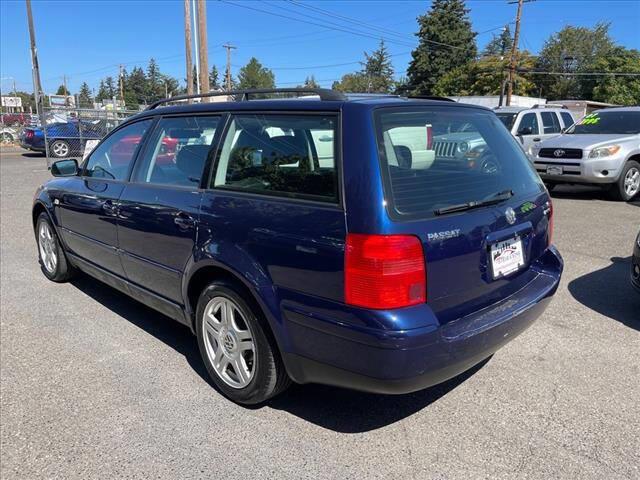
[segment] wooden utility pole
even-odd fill
[[[30,39],[30,43],[32,60],[32,69],[33,79],[34,97],[36,105],[36,112],[39,116],[42,127],[46,125],[43,108],[43,94],[41,85],[36,43],[31,6],[31,0],[26,0],[26,6]],[[48,159],[48,142],[45,141],[45,150],[46,156]]]
[[[208,93],[209,91],[208,52],[207,43],[207,28],[206,5],[205,0],[197,0],[198,41],[199,47],[199,69],[200,93]],[[207,101],[204,98],[203,101]]]
[[[120,99],[123,106],[125,105],[124,98],[124,80],[123,69],[123,65],[119,65],[119,83]]]
[[[227,55],[225,75],[225,80],[226,90],[229,91],[232,89],[231,80],[231,50],[238,48],[228,43],[227,43],[222,46],[227,50]]]
[[[186,72],[187,90],[187,94],[192,95],[193,93],[193,76],[192,53],[192,44],[191,25],[190,0],[184,0],[185,43],[186,55]]]
[[[518,5],[514,38],[511,53],[508,81],[508,85],[506,103],[507,107],[511,104],[511,100],[513,92],[513,86],[515,75],[517,59],[517,54],[518,46],[523,3],[535,0],[519,0],[507,2],[511,4],[517,3]]]

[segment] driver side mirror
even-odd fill
[[[74,176],[78,174],[79,170],[78,164],[76,159],[67,159],[54,162],[51,166],[51,174],[56,177],[63,177]]]
[[[531,135],[533,132],[532,127],[528,126],[527,127],[523,127],[518,130],[517,134],[521,136],[526,135]]]

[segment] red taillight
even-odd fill
[[[422,245],[418,237],[406,235],[380,235],[348,234],[345,249],[345,302],[351,305],[376,309],[399,308],[426,302],[426,269]]]
[[[26,138],[32,138],[34,136],[34,132],[30,130],[27,130],[25,136],[26,134]]]
[[[426,142],[427,150],[432,150],[433,148],[433,132],[432,125],[428,124],[426,126]]]
[[[553,205],[551,199],[549,199],[549,210],[548,223],[549,227],[548,236],[548,245],[551,245],[553,240],[554,220],[553,216],[554,214],[553,209]]]

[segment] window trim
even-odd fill
[[[562,124],[556,111],[547,111],[545,112],[540,112],[541,122],[543,135],[553,135],[560,134],[562,130]],[[551,128],[555,128],[555,124],[556,122],[559,129],[557,132],[547,132],[544,130],[548,127],[545,126],[544,119],[545,118],[544,114],[547,114],[551,115]],[[556,118],[554,123],[552,118]]]
[[[227,117],[215,150],[211,167],[208,173],[207,181],[202,189],[212,192],[227,192],[264,200],[276,199],[335,207],[344,209],[344,198],[342,168],[342,116],[340,111],[303,111],[289,110],[285,111],[271,110],[265,111],[255,110],[227,111]],[[250,116],[253,115],[276,116],[331,116],[335,118],[334,154],[337,186],[335,199],[320,200],[311,195],[272,191],[255,191],[227,186],[216,186],[212,184],[220,164],[223,144],[234,118],[238,116]]]
[[[191,191],[203,189],[203,181],[207,176],[207,170],[211,159],[217,148],[217,144],[220,139],[219,133],[226,124],[226,112],[221,112],[209,113],[203,112],[199,113],[187,112],[182,113],[155,116],[156,120],[150,130],[145,142],[144,148],[138,153],[134,167],[129,173],[129,183],[137,185],[147,185],[157,187],[166,187]],[[158,129],[161,121],[170,118],[181,118],[183,117],[217,117],[220,119],[210,146],[200,179],[199,183],[193,186],[181,185],[167,184],[151,182],[136,181],[135,176],[139,171],[146,154],[151,146],[150,141]]]
[[[154,129],[157,122],[157,116],[150,116],[128,122],[124,122],[112,130],[104,137],[100,141],[88,157],[83,161],[79,177],[84,180],[101,181],[105,181],[111,183],[129,183],[134,168],[137,163],[142,149],[146,147],[146,143],[150,131]],[[92,177],[86,175],[87,169],[87,165],[98,147],[99,147],[113,135],[125,128],[145,121],[151,121],[150,125],[143,135],[140,142],[137,146],[129,166],[126,174],[123,179],[113,179]]]
[[[533,131],[530,135],[540,135],[540,130],[541,120],[538,115],[538,112],[524,112],[520,117],[518,121],[518,124],[515,130],[516,135],[519,130],[520,130],[524,117],[528,115],[533,115],[536,121],[537,131]]]

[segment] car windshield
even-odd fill
[[[515,139],[501,126],[500,122],[492,112],[479,109],[456,107],[412,107],[402,108],[387,108],[376,111],[377,134],[387,199],[392,214],[424,218],[446,211],[451,207],[471,202],[482,202],[495,197],[496,192],[512,192],[516,195],[535,193],[543,190],[541,181]],[[463,133],[459,133],[459,125],[465,125]]]
[[[640,133],[640,111],[613,111],[596,111],[586,116],[566,131],[567,134],[636,134]]]
[[[513,127],[516,117],[517,117],[517,113],[499,112],[501,113],[496,113],[496,114],[498,118],[505,126],[509,131]]]

